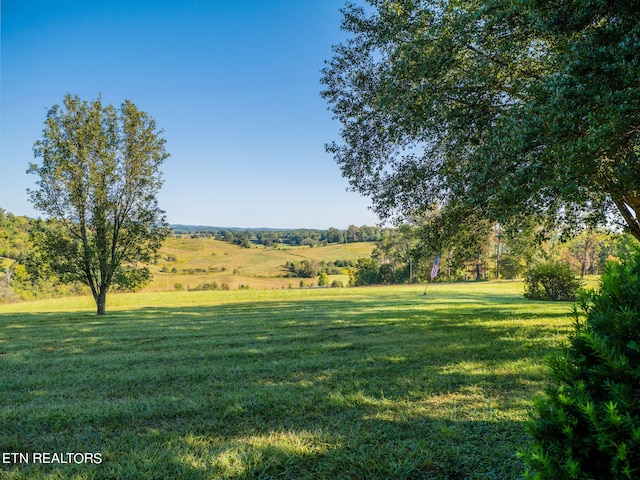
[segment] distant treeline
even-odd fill
[[[65,284],[50,276],[46,268],[42,266],[38,256],[33,250],[29,233],[34,220],[24,216],[15,215],[0,208],[0,303],[24,299],[77,294],[84,291],[82,286],[78,284]]]
[[[393,230],[389,228],[351,225],[345,230],[333,228],[327,230],[313,229],[290,229],[286,230],[268,229],[242,229],[198,226],[172,225],[173,233],[177,235],[187,235],[192,238],[207,237],[212,237],[219,240],[237,244],[248,248],[254,245],[271,246],[275,244],[282,244],[294,246],[311,246],[342,243],[369,242],[376,242],[391,236]]]
[[[17,216],[5,211],[4,209],[0,208],[0,257],[4,257],[15,260],[19,259],[29,242],[29,219],[24,216]]]

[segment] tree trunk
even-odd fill
[[[97,297],[95,298],[97,307],[97,315],[105,315],[106,313],[106,289],[102,288],[101,288],[99,292]]]
[[[633,200],[633,206],[630,206],[628,200],[617,196],[612,195],[612,199],[627,224],[628,232],[629,233],[638,240],[640,240],[640,200],[637,196],[632,196]]]

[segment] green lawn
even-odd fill
[[[527,440],[522,427],[534,398],[544,387],[546,379],[543,357],[562,343],[571,326],[569,303],[532,303],[521,298],[521,283],[430,285],[425,296],[423,287],[253,291],[180,292],[110,296],[107,317],[95,317],[90,299],[63,299],[0,307],[0,452],[101,453],[101,464],[0,464],[0,478],[120,478],[197,479],[224,478],[394,479],[411,478],[464,479],[518,478],[523,468],[515,453]]]

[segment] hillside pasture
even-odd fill
[[[295,247],[279,245],[271,247],[257,246],[247,248],[210,238],[171,237],[166,240],[160,251],[158,262],[150,266],[153,273],[153,280],[144,291],[165,291],[174,290],[176,284],[181,284],[183,289],[188,290],[215,281],[218,285],[227,284],[232,289],[236,289],[243,285],[253,289],[269,289],[298,288],[301,280],[307,285],[317,284],[317,278],[311,279],[288,278],[284,265],[290,261],[298,262],[307,259],[319,262],[332,262],[338,260],[350,260],[355,262],[360,258],[370,256],[375,244],[367,242],[310,247]],[[346,272],[342,275],[329,277],[339,279],[345,284],[349,281]]]
[[[542,359],[565,339],[571,325],[569,304],[524,301],[520,283],[430,284],[424,296],[424,288],[408,287],[259,291],[169,292],[112,295],[107,317],[94,316],[90,298],[68,298],[0,306],[0,452],[100,452],[101,464],[2,464],[0,477],[9,479],[220,478],[513,479],[523,470],[514,452],[528,441],[522,427],[536,395],[540,394],[548,377]]]

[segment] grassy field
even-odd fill
[[[360,258],[370,256],[375,244],[369,242],[342,244],[333,244],[311,248],[303,247],[278,246],[266,248],[262,246],[255,246],[249,249],[225,242],[207,238],[169,237],[161,248],[159,262],[151,267],[154,276],[152,282],[144,291],[172,291],[178,283],[186,290],[216,281],[221,286],[224,282],[233,290],[243,285],[253,289],[265,289],[298,288],[301,278],[285,278],[286,272],[283,266],[288,261],[298,262],[305,259],[329,262],[340,260],[351,260],[356,261]],[[349,275],[341,276],[330,276],[330,280],[338,279],[347,284]],[[317,281],[317,277],[313,279],[301,279],[308,285]]]
[[[411,287],[257,291],[171,292],[111,295],[107,317],[95,317],[91,298],[62,299],[0,306],[0,453],[100,453],[101,464],[0,464],[0,479],[172,478],[191,479],[234,478],[333,479],[516,479],[524,468],[514,454],[527,440],[523,427],[534,398],[544,387],[547,378],[542,358],[564,341],[571,325],[569,304],[530,302],[521,297],[521,282],[438,285]]]

